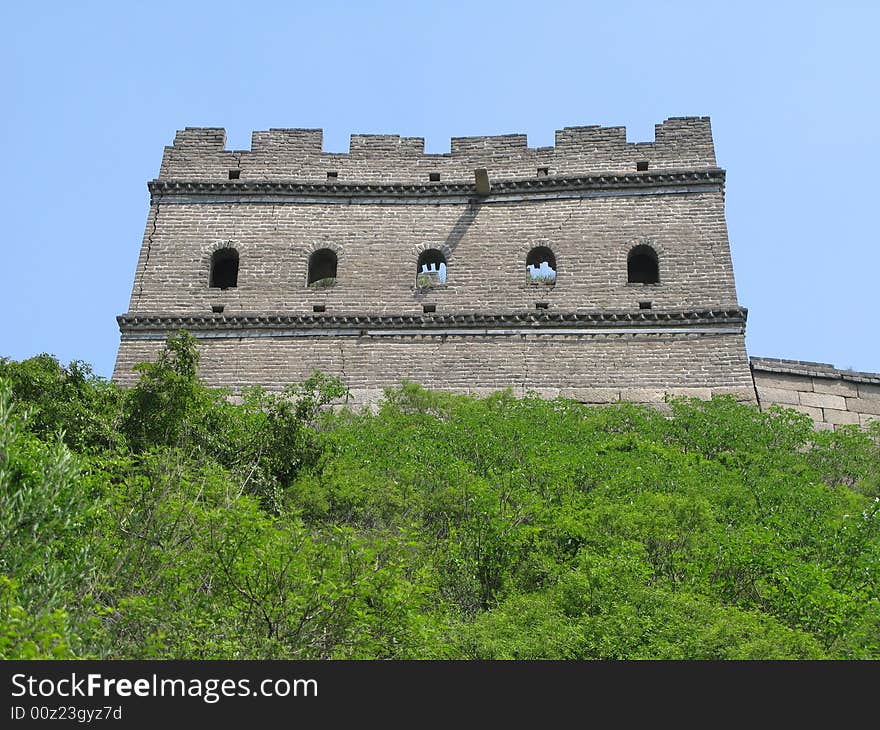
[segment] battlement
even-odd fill
[[[187,128],[177,132],[173,145],[165,148],[159,178],[165,181],[292,181],[314,183],[390,183],[473,182],[475,168],[487,168],[490,178],[503,179],[701,169],[717,167],[709,117],[673,117],[655,126],[654,142],[627,143],[625,127],[573,126],[555,132],[555,146],[530,148],[525,134],[451,138],[450,153],[425,154],[424,138],[393,135],[352,135],[348,153],[330,153],[323,150],[323,134],[321,129],[275,129],[253,132],[251,150],[226,150],[224,128]]]

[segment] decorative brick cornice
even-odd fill
[[[745,307],[732,309],[659,311],[571,313],[524,312],[492,315],[480,314],[386,315],[344,315],[316,314],[300,315],[266,314],[216,315],[131,314],[119,315],[117,319],[121,332],[187,329],[195,331],[253,329],[321,329],[340,328],[363,329],[395,329],[424,330],[481,327],[492,329],[516,328],[530,328],[536,331],[578,327],[589,329],[630,327],[674,327],[706,325],[745,325],[747,314]]]
[[[156,179],[148,183],[149,192],[155,196],[232,196],[236,197],[283,196],[332,198],[398,198],[477,197],[475,185],[467,183],[394,184],[367,184],[287,182],[275,181],[181,181]],[[498,196],[583,191],[620,191],[659,188],[676,188],[708,185],[715,186],[724,185],[725,171],[716,167],[705,170],[620,174],[568,177],[546,177],[511,180],[492,180],[490,198]]]

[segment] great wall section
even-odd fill
[[[880,376],[840,372],[828,366],[746,357],[746,312],[737,299],[724,211],[725,172],[717,166],[709,118],[671,118],[656,126],[654,142],[628,144],[624,127],[574,127],[557,131],[554,146],[529,148],[524,134],[452,139],[449,154],[425,154],[423,139],[384,135],[352,135],[349,153],[324,153],[321,130],[277,129],[253,133],[251,150],[226,151],[224,129],[185,128],[164,151],[159,177],[149,183],[150,209],[127,312],[118,318],[122,336],[113,379],[126,386],[134,382],[133,364],[155,357],[168,333],[185,328],[198,339],[204,380],[237,393],[251,384],[277,390],[318,370],[344,379],[352,405],[376,403],[385,389],[407,379],[434,388],[478,395],[502,388],[599,404],[621,400],[659,404],[669,395],[705,398],[727,393],[744,402],[795,406],[821,424],[868,423],[878,414]]]

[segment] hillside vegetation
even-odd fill
[[[49,356],[0,363],[0,658],[670,658],[880,658],[880,423],[868,434],[853,428],[815,434],[807,417],[786,409],[764,414],[728,399],[671,402],[672,416],[629,405],[590,408],[565,400],[515,399],[508,392],[477,399],[432,392],[408,383],[389,392],[378,413],[331,410],[325,406],[345,392],[339,382],[319,375],[278,395],[253,388],[238,406],[198,382],[194,340],[184,333],[171,338],[157,363],[140,365],[140,384],[124,392],[76,362],[65,367]]]

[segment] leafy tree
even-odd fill
[[[51,355],[43,354],[20,362],[0,357],[0,379],[8,381],[13,399],[29,412],[29,430],[44,440],[50,440],[60,433],[65,443],[75,450],[93,449],[97,451],[116,448],[121,446],[119,425],[121,393],[112,383],[93,375],[90,365],[80,361],[73,361],[65,368]]]

